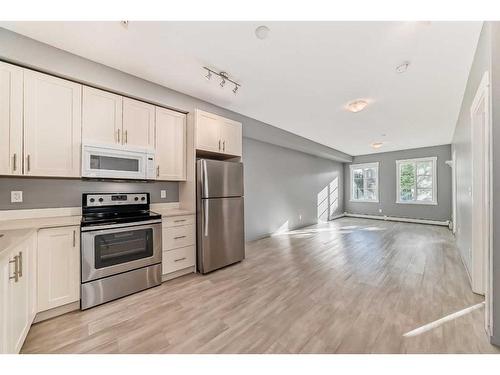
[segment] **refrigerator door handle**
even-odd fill
[[[204,196],[208,198],[208,176],[207,169],[206,160],[202,160],[202,165],[203,183]]]
[[[208,224],[209,219],[208,210],[208,203],[209,205],[208,199],[204,199],[204,236],[207,237],[208,235]]]

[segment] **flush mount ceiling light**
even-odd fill
[[[371,144],[371,147],[375,149],[378,149],[382,147],[383,143],[381,142],[375,142]]]
[[[207,67],[203,67],[203,69],[205,69],[207,73],[205,76],[206,79],[210,81],[212,77],[212,75],[214,75],[220,78],[220,82],[219,84],[221,88],[225,88],[226,82],[229,82],[234,85],[232,92],[236,95],[241,85],[232,79],[230,78],[229,74],[223,71],[219,72],[217,72]]]
[[[410,62],[409,61],[405,61],[396,67],[396,69],[395,69],[397,73],[402,73],[406,72],[410,64]]]
[[[255,29],[255,34],[258,39],[263,40],[269,37],[270,30],[267,26],[263,25],[261,25]]]
[[[128,28],[128,25],[129,21],[125,20],[124,21],[120,21],[120,24],[123,26],[121,27]]]
[[[360,99],[349,102],[346,106],[346,109],[351,112],[354,113],[356,113],[362,111],[368,104],[369,103],[365,100]]]

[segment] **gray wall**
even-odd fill
[[[379,203],[362,203],[350,201],[351,184],[349,167],[350,163],[344,164],[345,186],[344,203],[345,211],[351,213],[373,215],[383,215],[418,219],[451,220],[451,203],[452,197],[451,168],[444,163],[451,158],[451,146],[447,145],[437,146],[359,156],[355,156],[353,160],[354,164],[358,163],[379,162]],[[397,173],[396,166],[396,160],[425,157],[437,156],[437,205],[420,205],[396,204],[397,195],[396,190]]]
[[[16,178],[0,177],[0,210],[39,208],[66,207],[77,207],[81,206],[81,199],[82,193],[95,192],[149,192],[153,203],[177,202],[179,194],[177,182],[123,182],[86,180],[37,178]],[[19,190],[23,191],[23,203],[10,203],[10,190]],[[167,190],[167,198],[160,198],[160,190]]]
[[[491,59],[491,32],[489,23],[485,23],[482,29],[469,75],[464,95],[460,112],[456,126],[452,144],[452,152],[455,152],[456,176],[456,198],[457,204],[456,211],[456,241],[463,260],[467,268],[470,269],[471,261],[471,255],[470,251],[472,244],[472,198],[470,194],[472,187],[472,173],[471,132],[470,108],[481,80],[485,71],[490,71]]]
[[[246,239],[251,240],[260,238],[277,231],[286,223],[289,229],[293,229],[318,222],[318,194],[329,185],[332,181],[336,182],[339,191],[332,194],[338,197],[338,202],[332,204],[331,216],[343,213],[343,167],[341,163],[313,156],[251,139],[244,139],[243,146],[243,153],[245,188],[245,205]]]
[[[7,30],[0,28],[0,59],[9,62],[125,95],[159,105],[186,112],[191,112],[197,108],[221,115],[243,123],[244,148],[243,153],[246,171],[246,222],[247,238],[251,239],[273,232],[277,222],[286,217],[292,227],[315,222],[314,212],[317,206],[312,197],[319,186],[339,170],[339,164],[330,160],[336,160],[344,162],[353,160],[351,156],[256,120],[161,86],[33,40]],[[10,203],[10,189],[21,185],[25,195],[24,208],[67,205],[72,206],[79,202],[81,192],[87,190],[111,190],[118,189],[122,191],[151,188],[155,200],[161,186],[151,185],[121,184],[117,186],[97,182],[94,186],[85,181],[73,180],[33,179],[17,179],[5,178],[0,180],[0,208],[14,208]],[[177,200],[176,183],[168,185],[168,200]],[[251,142],[251,139],[268,143],[258,146],[259,142]],[[265,150],[266,157],[262,157],[261,150]],[[265,172],[272,166],[273,173]],[[282,184],[285,178],[291,184]],[[302,214],[302,222],[296,216]],[[292,162],[286,161],[287,156]],[[283,173],[279,172],[284,167]]]

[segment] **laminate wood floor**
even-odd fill
[[[483,298],[472,293],[452,235],[445,227],[348,218],[338,220],[247,243],[247,259],[240,263],[204,276],[191,274],[165,283],[158,287],[82,312],[73,312],[32,326],[23,348],[22,353],[498,353],[498,349],[490,345],[483,327],[484,307],[409,338],[404,334],[458,311],[482,302]]]

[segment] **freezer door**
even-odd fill
[[[239,162],[231,162],[203,159],[199,159],[197,162],[197,174],[198,194],[201,194],[201,198],[237,197],[239,196],[243,196],[243,164]]]
[[[245,256],[244,231],[244,204],[242,197],[224,198],[202,199],[199,213],[200,223],[198,230],[199,237],[198,246],[198,268],[201,273],[206,273],[236,262],[243,260]]]

